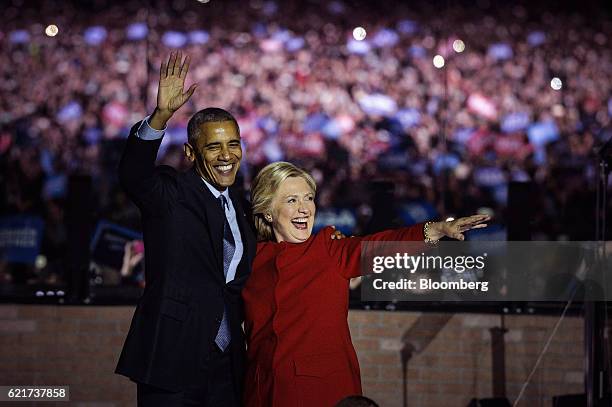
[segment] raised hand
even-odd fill
[[[464,240],[463,232],[473,229],[483,228],[487,226],[486,222],[492,218],[488,215],[475,215],[471,216],[459,218],[452,221],[444,222],[435,222],[430,224],[429,229],[429,235],[432,240],[438,240],[445,236],[459,240]]]
[[[160,75],[157,99],[157,106],[153,115],[150,121],[151,126],[158,129],[164,128],[165,124],[176,111],[188,101],[193,94],[197,86],[196,84],[192,84],[186,92],[183,92],[186,76],[189,69],[190,59],[188,54],[183,61],[182,51],[172,51],[167,62],[162,61],[160,69]]]

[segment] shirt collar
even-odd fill
[[[201,178],[202,180],[213,195],[217,200],[221,196],[219,195],[224,195],[225,197],[228,201],[230,200],[229,195],[229,188],[227,188],[222,192],[217,189],[214,187],[208,182],[203,178]]]

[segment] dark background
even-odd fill
[[[200,84],[191,102],[172,119],[158,161],[185,170],[182,148],[188,118],[201,107],[220,106],[237,115],[246,151],[239,179],[246,192],[256,171],[270,161],[287,160],[309,169],[317,181],[317,227],[332,223],[348,234],[361,234],[435,218],[488,212],[496,218],[485,239],[511,239],[513,226],[529,233],[522,240],[594,240],[596,167],[594,149],[610,137],[612,57],[610,7],[601,2],[414,2],[234,1],[112,2],[10,1],[0,6],[3,22],[0,37],[0,264],[0,299],[7,301],[134,302],[143,286],[139,214],[117,184],[116,167],[129,127],[154,109],[160,59],[177,47],[193,57],[187,84]],[[37,241],[23,257],[16,260],[14,231],[42,220],[43,228],[34,228]],[[497,309],[501,306],[489,304],[453,304],[453,311]],[[368,36],[360,44],[350,38],[355,26],[364,26]],[[447,60],[443,69],[435,69],[431,58],[438,53]],[[43,32],[49,23],[60,27],[57,36],[49,37]],[[451,46],[457,38],[465,42],[465,51],[457,54]],[[553,76],[562,80],[562,90],[550,88]],[[368,304],[374,307],[398,307],[392,304]]]

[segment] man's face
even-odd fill
[[[196,168],[200,175],[207,181],[219,190],[223,190],[230,186],[235,182],[235,178],[240,165],[240,161],[242,157],[242,151],[240,141],[240,136],[236,124],[232,121],[223,121],[221,122],[209,122],[203,123],[200,127],[201,132],[194,146],[187,143],[185,145],[185,153],[190,162],[195,162]]]

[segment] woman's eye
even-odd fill
[[[288,203],[295,203],[296,200],[294,199],[290,199],[289,198]]]

